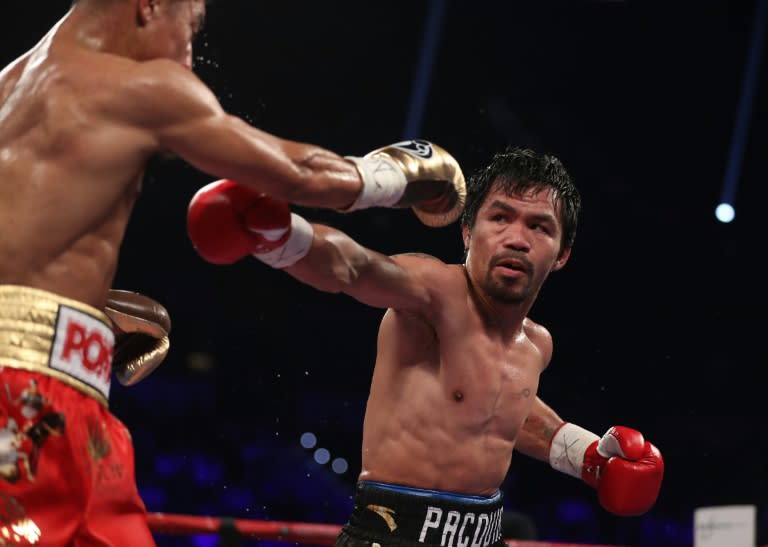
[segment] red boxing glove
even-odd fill
[[[612,427],[602,438],[574,424],[565,423],[557,430],[550,446],[550,463],[553,468],[582,479],[597,490],[600,503],[608,511],[620,516],[635,516],[647,512],[654,504],[659,494],[664,472],[664,461],[658,448],[646,441],[640,432],[623,426]]]
[[[291,213],[288,203],[229,180],[219,180],[205,186],[196,193],[189,204],[187,219],[188,234],[197,252],[207,261],[216,264],[231,264],[250,254],[272,251],[286,243],[291,233]]]

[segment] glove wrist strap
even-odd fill
[[[556,431],[550,446],[549,462],[554,469],[572,476],[581,479],[584,462],[584,455],[590,445],[600,439],[597,435],[575,424],[565,423]]]
[[[362,180],[362,189],[354,203],[341,212],[347,212],[374,207],[390,207],[396,204],[404,194],[407,183],[406,174],[397,162],[382,154],[371,157],[345,157],[355,163]]]
[[[263,253],[254,253],[253,256],[272,267],[279,269],[285,268],[294,264],[305,256],[309,251],[313,242],[314,232],[311,224],[302,217],[294,213],[291,213],[291,231],[290,235],[284,244],[270,251]]]

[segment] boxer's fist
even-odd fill
[[[157,368],[166,357],[170,347],[169,334],[171,327],[171,321],[167,309],[156,301],[144,295],[134,292],[110,289],[104,313],[112,320],[115,339],[113,359],[113,369],[119,381],[124,385],[133,385],[140,381]]]
[[[250,254],[276,269],[290,266],[305,256],[311,248],[314,233],[310,224],[298,215],[291,213],[288,203],[229,180],[220,180],[209,184],[198,191],[189,204],[187,219],[188,234],[198,253],[208,261],[217,264],[230,264]]]
[[[644,438],[640,432],[623,426],[612,427],[602,438],[573,424],[566,423],[556,432],[550,447],[550,462],[554,468],[582,479],[597,490],[600,503],[606,510],[621,516],[630,516],[643,514],[653,506],[659,494],[664,472],[664,462],[659,450]]]
[[[598,496],[601,504],[606,510],[619,515],[640,515],[649,510],[654,504],[660,491],[664,470],[664,462],[659,449],[646,440],[641,446],[642,450],[637,458],[630,459],[624,456],[617,455],[608,459],[597,478],[597,484]]]
[[[220,180],[209,184],[199,190],[193,197],[188,207],[187,222],[188,233],[194,247],[205,260],[215,264],[231,264],[246,256],[257,253],[266,253],[284,244],[290,236],[291,216],[289,205],[285,202],[229,180]]]
[[[362,158],[348,157],[357,164],[363,183],[363,188],[355,203],[346,210],[350,211],[374,206],[401,207],[411,207],[418,218],[428,226],[444,226],[453,222],[461,215],[466,197],[466,185],[464,175],[457,161],[441,147],[424,140],[412,140],[398,143],[372,151]]]

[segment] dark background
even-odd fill
[[[768,82],[761,72],[749,123],[734,222],[721,225],[714,216],[726,170],[756,9],[753,1],[691,2],[588,1],[550,2],[391,0],[387,2],[219,0],[209,7],[208,24],[197,45],[198,72],[228,110],[281,137],[319,144],[342,154],[357,154],[414,135],[433,140],[453,153],[469,174],[508,144],[528,145],[560,156],[583,193],[584,211],[571,262],[549,280],[530,316],[550,329],[555,340],[555,355],[541,382],[540,395],[565,418],[599,433],[618,423],[638,428],[664,452],[667,476],[657,505],[643,517],[618,519],[601,510],[590,488],[523,456],[516,456],[504,486],[507,509],[531,515],[542,539],[662,546],[691,545],[693,509],[706,505],[757,504],[762,525],[767,502],[764,368],[767,363],[765,183],[768,178]],[[112,409],[134,432],[139,487],[150,511],[337,523],[345,522],[360,461],[361,424],[371,375],[380,310],[367,308],[346,296],[320,293],[251,259],[226,267],[208,265],[194,253],[185,232],[186,205],[196,190],[213,178],[178,162],[153,165],[125,238],[115,287],[141,291],[162,301],[173,316],[172,349],[165,364],[134,389],[113,385]],[[303,209],[306,218],[334,223],[370,247],[389,253],[420,251],[454,262],[462,259],[459,227],[425,228],[407,211],[373,210],[347,215]],[[0,59],[5,64],[27,49],[67,10],[68,1],[23,1],[3,6]],[[443,5],[444,11],[419,135],[404,134],[430,9]],[[315,432],[319,445],[350,462],[347,473],[335,474],[298,444],[305,431]],[[160,545],[214,545],[218,539],[157,537]]]

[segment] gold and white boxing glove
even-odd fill
[[[362,157],[346,157],[356,165],[363,182],[362,190],[357,199],[345,212],[374,207],[411,208],[424,225],[435,227],[445,226],[458,219],[463,210],[466,197],[466,185],[463,173],[456,159],[439,146],[424,140],[413,140],[400,142],[373,151]]]

